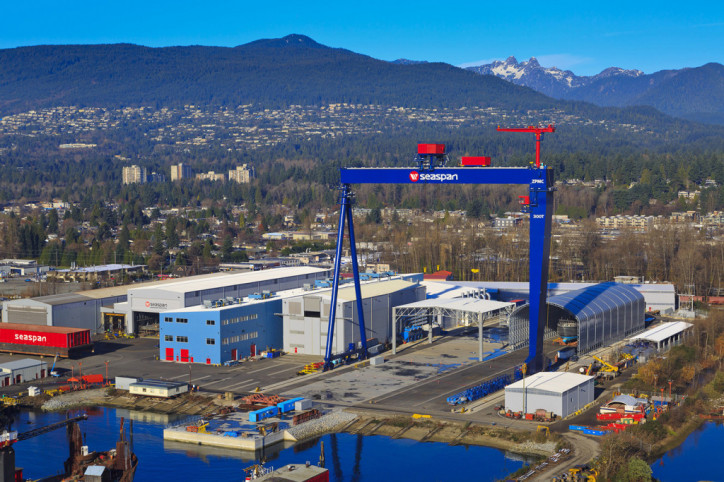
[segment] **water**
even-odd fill
[[[701,480],[716,481],[724,481],[724,472],[722,472],[720,461],[722,440],[724,442],[724,425],[713,422],[706,422],[701,428],[689,435],[682,445],[666,453],[663,457],[652,464],[653,476],[663,482],[697,481]]]
[[[522,458],[493,448],[473,446],[452,446],[442,443],[426,443],[380,436],[360,436],[349,434],[330,434],[317,439],[285,448],[280,444],[266,452],[268,466],[278,468],[291,463],[318,462],[320,453],[320,440],[324,441],[326,466],[330,471],[330,480],[335,482],[350,481],[356,482],[390,480],[440,481],[463,480],[490,481],[500,479],[524,465]],[[252,455],[239,451],[163,441],[162,430],[170,420],[166,416],[120,410],[99,408],[89,412],[89,420],[79,424],[91,450],[107,450],[114,447],[117,439],[121,416],[134,418],[134,447],[140,462],[134,481],[196,480],[244,481],[243,469],[253,463]],[[61,429],[15,444],[17,467],[23,467],[25,478],[36,478],[55,474],[60,471],[68,454],[65,430]],[[22,432],[64,419],[65,413],[22,412],[13,427]]]

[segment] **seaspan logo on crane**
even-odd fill
[[[427,181],[435,181],[439,182],[452,181],[458,181],[458,174],[442,173],[419,173],[416,171],[411,171],[409,174],[410,181],[414,182],[418,182],[418,180]]]

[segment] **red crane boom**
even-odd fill
[[[541,150],[540,145],[541,140],[544,133],[551,133],[555,132],[555,126],[549,124],[547,127],[538,127],[530,126],[522,128],[505,128],[497,127],[497,131],[504,132],[515,132],[534,133],[536,137],[536,159],[535,157],[536,168],[540,168],[540,154]]]

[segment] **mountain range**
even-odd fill
[[[0,50],[0,116],[39,108],[65,105],[107,107],[143,106],[176,107],[190,104],[227,107],[251,104],[271,107],[339,103],[429,108],[479,106],[502,108],[509,112],[532,112],[548,109],[598,119],[615,117],[620,123],[672,123],[651,109],[637,107],[615,112],[591,105],[623,107],[645,105],[673,115],[694,119],[724,120],[724,90],[721,64],[711,64],[698,68],[645,75],[639,71],[609,69],[594,77],[577,77],[572,72],[542,68],[535,59],[520,64],[514,59],[468,70],[441,63],[406,60],[387,62],[344,49],[324,46],[305,36],[296,34],[276,39],[264,39],[231,48],[199,46],[153,48],[129,44],[81,45],[46,45]]]
[[[322,105],[339,102],[424,107],[453,107],[484,104],[514,108],[542,108],[557,105],[556,101],[527,88],[522,88],[491,76],[480,76],[444,63],[429,63],[401,65],[379,60],[343,49],[326,47],[305,36],[290,35],[283,38],[259,40],[233,48],[200,46],[153,48],[128,44],[37,46],[0,50],[0,113],[12,113],[40,107],[63,105],[90,106],[175,106],[187,104],[231,106],[253,103],[257,105],[280,106],[293,104]]]
[[[641,105],[651,106],[667,114],[700,122],[724,124],[724,66],[717,63],[709,63],[699,67],[674,70],[664,70],[648,75],[639,70],[628,70],[615,67],[608,68],[593,76],[578,76],[568,70],[542,67],[535,57],[519,63],[514,56],[504,60],[467,68],[479,74],[496,76],[518,85],[529,87],[548,96],[559,99],[586,101],[597,105],[619,107]]]

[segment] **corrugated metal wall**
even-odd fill
[[[557,337],[556,331],[558,320],[566,318],[576,320],[579,326],[578,349],[579,355],[623,339],[644,330],[644,314],[646,307],[643,295],[630,285],[611,283],[604,283],[548,298],[546,339]],[[528,345],[529,315],[529,304],[517,307],[508,319],[510,332],[509,337],[511,345],[518,348]]]
[[[7,322],[12,323],[31,324],[48,325],[48,307],[16,306],[6,306]]]

